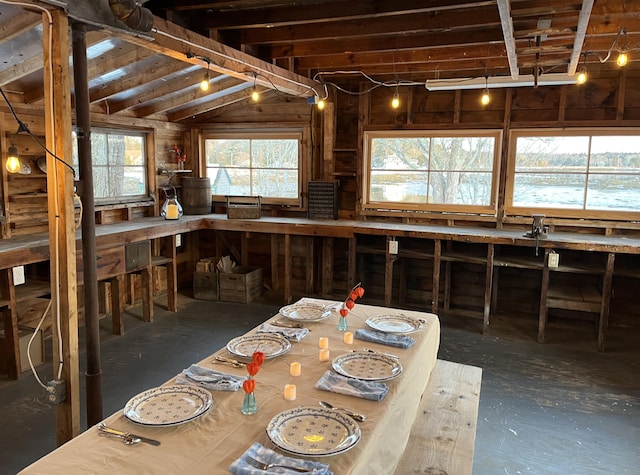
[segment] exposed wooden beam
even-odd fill
[[[195,86],[184,92],[177,95],[173,95],[168,99],[150,104],[136,109],[135,113],[137,117],[146,117],[175,109],[184,109],[184,106],[195,101],[201,102],[205,101],[207,96],[218,96],[226,89],[234,87],[246,82],[232,77],[228,77],[220,81],[211,84],[207,92],[201,91],[199,87]]]
[[[190,67],[189,65],[164,56],[158,56],[157,61],[153,65],[146,63],[144,70],[136,70],[135,68],[123,78],[119,78],[101,86],[92,89],[90,97],[92,103],[107,99],[110,97],[120,93],[152,82],[156,80],[170,76]],[[112,108],[112,113],[116,112]]]
[[[159,18],[154,17],[153,41],[132,36],[123,36],[126,41],[132,42],[179,60],[202,66],[207,64],[200,57],[211,58],[210,69],[246,81],[254,82],[253,72],[257,73],[256,82],[266,87],[275,88],[281,92],[308,97],[315,95],[314,88],[321,94],[321,85],[317,82],[256,58]]]
[[[588,24],[594,2],[594,0],[583,0],[582,7],[580,12],[573,50],[571,56],[568,67],[567,73],[571,75],[575,74],[580,58]]]
[[[192,73],[177,75],[164,81],[157,85],[146,83],[150,86],[143,89],[126,99],[109,103],[109,109],[110,113],[114,114],[123,110],[137,107],[147,102],[155,101],[163,97],[192,87],[199,83],[202,79],[204,72],[200,74]],[[217,74],[212,72],[209,76],[213,79]]]
[[[505,46],[512,79],[516,80],[519,76],[519,72],[517,55],[515,43],[513,24],[510,8],[510,0],[497,0],[497,3],[500,16]]]
[[[205,103],[182,109],[168,115],[168,119],[174,122],[184,120],[211,111],[244,101],[248,100],[246,89],[241,91],[235,92]],[[261,90],[261,95],[272,91]]]

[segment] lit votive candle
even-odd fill
[[[330,357],[330,352],[328,348],[321,348],[319,352],[319,360],[322,361],[328,361]]]
[[[292,384],[286,384],[284,387],[284,398],[289,401],[292,401],[296,399],[296,386]]]
[[[295,376],[300,376],[301,374],[301,363],[299,362],[294,362],[290,363],[290,375]]]
[[[327,337],[320,337],[319,340],[319,348],[323,349],[327,349],[329,346],[329,341]]]
[[[343,336],[343,342],[346,344],[353,344],[354,338],[353,333],[351,332],[345,332]]]

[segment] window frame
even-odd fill
[[[497,215],[498,196],[502,142],[503,131],[499,129],[465,129],[446,131],[440,129],[436,130],[395,130],[391,131],[377,130],[364,131],[363,136],[363,169],[362,192],[362,209],[366,212],[395,212],[452,213],[471,215]],[[370,201],[371,177],[371,140],[379,138],[404,138],[430,138],[489,137],[494,139],[494,146],[491,176],[491,187],[488,205],[451,204],[437,203],[407,203],[376,201]]]
[[[143,193],[136,195],[123,195],[115,197],[110,196],[108,197],[94,198],[96,206],[113,205],[121,204],[140,203],[148,201],[151,197],[152,178],[150,170],[150,151],[152,148],[151,132],[147,130],[133,129],[112,128],[100,126],[94,126],[91,130],[91,134],[107,134],[140,137],[142,141],[143,149],[142,157],[144,162],[140,167],[144,170],[145,182],[145,189]],[[72,141],[74,150],[74,158],[77,157],[77,140],[72,137]],[[78,177],[79,175],[79,163],[74,162],[73,166]],[[94,154],[92,145],[92,156]]]
[[[212,139],[246,140],[285,139],[294,139],[298,140],[298,196],[295,198],[278,198],[261,196],[261,204],[295,207],[301,208],[304,192],[306,167],[304,157],[307,156],[307,140],[308,132],[307,127],[288,127],[284,128],[251,129],[243,128],[231,130],[210,129],[202,131],[201,138],[201,165],[204,177],[208,176],[207,172],[208,168],[206,153],[206,141]],[[217,195],[212,193],[212,201],[226,201],[226,195]],[[234,196],[246,196],[244,195],[231,195]]]
[[[599,209],[587,209],[517,206],[513,204],[513,198],[516,175],[516,150],[517,139],[521,137],[549,137],[554,136],[561,137],[584,136],[595,137],[628,135],[640,137],[640,128],[623,127],[617,128],[604,128],[581,127],[577,128],[559,128],[537,129],[528,128],[511,130],[509,136],[506,180],[505,187],[505,201],[504,205],[505,215],[510,217],[523,216],[529,216],[533,214],[543,214],[549,217],[575,219],[620,220],[639,220],[640,212],[607,210]],[[589,156],[592,150],[588,150]],[[589,174],[587,169],[587,179]]]

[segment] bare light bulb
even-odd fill
[[[21,164],[18,155],[18,148],[14,145],[10,145],[8,152],[8,156],[6,164],[6,168],[8,172],[13,173],[17,173],[21,168]]]
[[[586,83],[588,78],[587,71],[585,67],[582,67],[577,76],[576,81],[577,85],[582,85]]]
[[[625,52],[620,52],[618,56],[616,61],[617,65],[621,67],[625,66],[628,62],[628,54]]]
[[[399,93],[396,91],[393,96],[392,100],[391,105],[393,109],[397,109],[398,108],[400,104]]]
[[[201,81],[200,85],[200,89],[203,91],[208,91],[209,87],[209,77],[207,76]]]
[[[258,102],[260,98],[260,95],[257,89],[254,87],[251,94],[251,98],[253,102]]]
[[[325,101],[321,99],[317,102],[317,107],[319,110],[323,110],[325,107]]]
[[[481,104],[485,106],[489,104],[490,102],[490,97],[489,92],[487,88],[485,88],[483,93],[481,97]]]

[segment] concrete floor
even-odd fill
[[[484,368],[475,452],[474,474],[640,474],[640,349],[638,331],[610,331],[609,350],[598,354],[593,329],[583,332],[550,325],[547,345],[535,343],[535,322],[499,318],[493,322],[490,335],[480,335],[480,321],[449,317],[442,319],[442,334],[439,358]],[[125,335],[118,337],[110,336],[110,321],[102,319],[103,416],[120,410],[132,395],[161,384],[193,362],[200,360],[277,312],[280,304],[267,302],[247,305],[196,301],[180,295],[180,312],[174,314],[162,310],[162,297],[156,300],[156,317],[153,323],[140,322],[140,307],[132,307],[127,312]],[[0,405],[3,409],[0,430],[0,475],[13,474],[55,448],[55,411],[46,401],[43,391],[30,374],[25,372],[17,382],[0,378]],[[51,363],[37,368],[42,379],[51,379]],[[82,428],[86,428],[84,404]]]

